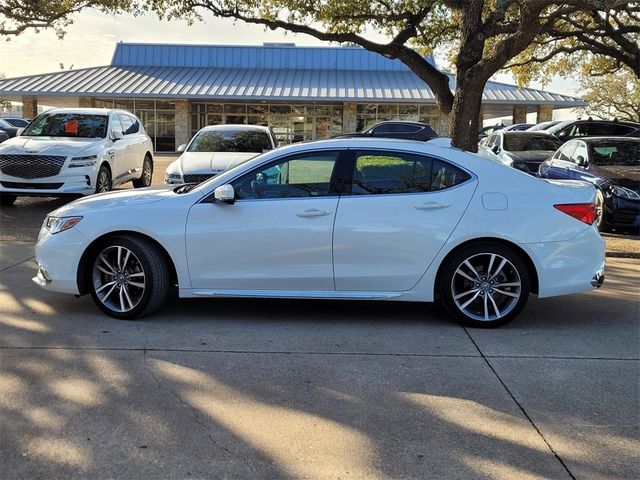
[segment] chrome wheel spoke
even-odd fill
[[[465,260],[464,265],[466,265],[475,276],[477,280],[481,279],[481,276],[477,271],[471,264],[468,260]]]
[[[109,270],[110,271],[106,272],[102,269],[101,270],[106,273],[109,274],[116,274],[116,269],[107,261],[106,257],[102,254],[101,255],[100,253],[99,258],[102,262]]]
[[[128,290],[126,285],[123,285],[121,290],[124,294],[124,296],[129,306],[128,309],[132,309],[133,307],[134,306],[130,296],[129,295]]]
[[[128,281],[128,285],[132,285],[132,286],[140,288],[144,288],[144,283],[135,282],[131,281]]]
[[[472,298],[467,301],[462,305],[460,305],[459,309],[463,310],[470,304],[479,296],[480,292],[480,290],[478,290]]]
[[[507,263],[507,259],[503,258],[502,259],[498,267],[494,273],[489,279],[490,280],[494,279],[502,270],[506,264]]]
[[[486,270],[487,277],[490,277],[491,275],[491,270],[496,257],[496,255],[495,254],[491,254],[491,255],[488,267],[487,268],[487,272]]]
[[[109,290],[101,299],[102,302],[105,302],[111,294],[115,289],[117,285],[116,285],[115,281],[114,283]]]
[[[121,286],[119,293],[120,309],[121,312],[125,312],[126,310],[125,305],[124,292],[123,294],[124,290]]]
[[[128,275],[128,278],[141,277],[145,278],[144,277],[144,272],[140,271],[142,272],[136,272]]]
[[[489,295],[484,295],[483,301],[484,307],[484,318],[485,320],[489,320],[488,298]]]
[[[116,284],[116,281],[113,281],[106,283],[96,290],[96,293],[98,293],[102,291],[106,288],[108,287]]]
[[[458,268],[455,273],[461,276],[470,281],[476,283],[480,281],[471,277],[464,272],[459,268]]]
[[[456,300],[463,297],[468,295],[472,293],[475,293],[479,291],[479,289],[474,289],[455,295],[454,298]]]
[[[124,271],[129,260],[129,258],[131,254],[130,250],[127,250],[122,264],[120,268],[122,272],[123,271]]]
[[[498,283],[493,285],[494,288],[503,287],[520,287],[522,283],[518,282],[508,282],[506,283]]]
[[[520,295],[517,293],[506,291],[495,288],[494,291],[500,294],[515,298],[519,298]]]
[[[493,297],[493,295],[489,294],[487,296],[491,302],[493,307],[496,314],[496,318],[500,318],[502,315]]]

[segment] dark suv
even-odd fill
[[[574,120],[561,122],[545,130],[554,135],[563,142],[579,137],[588,137],[597,136],[616,137],[623,136],[640,137],[640,124],[630,122],[587,119],[589,120]]]
[[[408,139],[412,140],[427,141],[439,136],[428,124],[414,121],[383,121],[361,132],[347,133],[336,136],[336,138],[360,137],[393,138]]]

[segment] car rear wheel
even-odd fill
[[[152,181],[153,169],[153,163],[148,154],[143,161],[143,166],[142,173],[140,178],[132,181],[134,188],[140,188],[147,187],[151,186]]]
[[[165,300],[169,289],[169,273],[165,259],[155,246],[147,241],[132,237],[114,237],[105,242],[96,252],[91,266],[90,279],[90,292],[96,304],[109,315],[121,319],[134,319],[151,313],[161,307]]]
[[[16,195],[8,194],[0,194],[0,205],[3,206],[12,206],[15,202],[17,198],[17,196]]]
[[[530,283],[528,268],[517,253],[505,246],[486,243],[472,245],[461,250],[448,260],[441,275],[439,288],[442,300],[447,310],[464,325],[475,327],[497,327],[515,318],[525,306],[529,295]]]
[[[596,222],[599,232],[605,232],[610,231],[610,228],[606,222],[605,217],[605,210],[604,197],[601,191],[598,189],[596,193]]]
[[[96,179],[96,187],[95,192],[100,193],[107,192],[112,190],[112,181],[111,174],[108,168],[104,165],[102,165],[99,170]]]

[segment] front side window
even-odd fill
[[[588,155],[586,146],[582,143],[580,143],[582,142],[578,143],[575,150],[571,156],[571,162],[578,164],[579,160],[583,161],[587,159],[587,155]]]
[[[122,125],[117,115],[114,115],[111,120],[111,125],[110,130],[112,134],[117,133],[122,133],[124,136],[124,130]]]
[[[352,195],[417,193],[440,190],[459,184],[468,179],[469,175],[460,169],[440,160],[413,154],[394,152],[369,152],[365,151],[356,153],[353,175]]]
[[[232,152],[261,153],[265,150],[272,150],[272,145],[266,132],[254,130],[243,130],[226,129],[224,130],[210,130],[200,131],[194,138],[187,148],[187,152]]]
[[[118,115],[122,128],[123,135],[127,135],[131,133],[131,128],[132,130],[133,123],[130,117],[126,115]]]
[[[93,138],[106,138],[108,119],[107,115],[91,114],[59,113],[43,113],[36,118],[22,133],[23,136],[41,136],[64,137]]]
[[[340,152],[309,152],[272,163],[254,170],[244,175],[232,183],[238,200],[249,199],[267,199],[313,197],[318,197],[331,195],[331,178]]]
[[[560,160],[566,161],[570,161],[570,157],[575,149],[576,145],[575,141],[571,143],[568,143],[564,145],[562,149],[558,151],[554,157]]]

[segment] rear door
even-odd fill
[[[576,141],[570,141],[561,146],[559,150],[555,153],[551,159],[547,160],[541,164],[539,172],[543,178],[556,179],[570,179],[572,174],[571,171],[575,166],[571,161],[571,157],[576,147]]]
[[[341,196],[334,228],[333,251],[336,290],[341,291],[405,291],[411,289],[419,280],[451,234],[466,208],[477,185],[476,177],[442,159],[396,151],[377,150],[353,150],[346,166],[352,180],[350,190]]]

